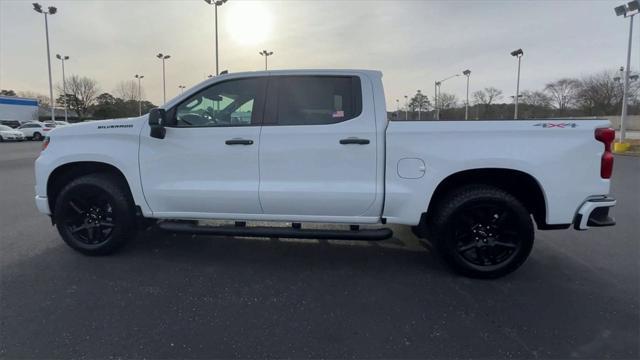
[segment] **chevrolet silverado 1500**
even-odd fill
[[[36,162],[36,204],[41,212],[50,215],[64,241],[75,250],[91,255],[111,253],[133,238],[140,224],[152,220],[161,229],[172,232],[234,236],[256,236],[323,239],[382,240],[393,234],[384,224],[412,225],[415,233],[431,240],[449,265],[458,272],[471,277],[497,277],[513,271],[523,263],[532,249],[535,224],[539,230],[573,228],[580,230],[615,224],[608,211],[616,202],[609,195],[613,158],[610,148],[615,133],[604,120],[469,121],[388,121],[381,72],[362,70],[295,70],[226,74],[209,79],[140,118],[99,121],[58,128],[51,131]],[[236,220],[233,225],[203,226],[194,219]],[[246,221],[290,222],[293,226],[246,226]],[[335,229],[304,228],[309,222],[331,224]],[[376,227],[359,228],[362,224],[380,224]]]

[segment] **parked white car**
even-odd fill
[[[22,132],[25,138],[38,141],[42,140],[47,136],[49,131],[53,130],[57,126],[51,123],[37,122],[30,122],[19,126],[18,130]]]
[[[5,125],[0,125],[0,142],[7,141],[23,141],[25,138],[22,132]]]
[[[135,235],[138,223],[161,220],[157,227],[168,232],[217,235],[360,240],[370,241],[388,239],[393,234],[384,224],[412,225],[416,234],[429,238],[453,269],[470,277],[496,277],[515,271],[529,255],[534,241],[534,226],[541,230],[574,228],[579,230],[615,224],[608,211],[617,201],[608,195],[613,165],[611,146],[615,133],[604,120],[466,121],[388,121],[381,72],[362,70],[294,70],[227,74],[213,77],[140,118],[90,122],[56,129],[47,140],[36,163],[36,204],[40,211],[51,216],[66,244],[85,254],[105,254],[115,251]],[[235,226],[202,226],[178,220],[235,219]],[[248,220],[290,222],[292,227],[248,227]],[[304,222],[350,225],[348,229],[305,229]],[[359,229],[359,224],[379,224],[378,228]]]

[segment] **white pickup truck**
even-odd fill
[[[93,122],[63,127],[51,131],[36,162],[36,205],[42,213],[49,214],[67,245],[88,255],[112,253],[133,237],[140,225],[152,220],[161,230],[199,234],[380,241],[393,235],[383,224],[412,225],[415,233],[431,240],[449,265],[463,275],[474,277],[497,277],[516,270],[530,254],[534,238],[534,220],[539,230],[615,225],[608,210],[617,203],[609,195],[613,158],[610,148],[615,134],[606,121],[537,120],[533,121],[388,121],[381,72],[365,70],[296,70],[226,74],[209,79],[142,117]],[[203,227],[196,219],[235,220],[228,225]],[[247,226],[246,221],[289,222],[291,226]],[[331,223],[331,227],[311,228],[303,223]]]

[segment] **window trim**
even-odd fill
[[[265,104],[264,114],[262,126],[329,126],[357,119],[362,116],[364,111],[363,104],[363,81],[361,76],[354,74],[352,75],[310,74],[294,75],[273,75],[269,77],[269,83],[266,91],[267,97]],[[279,80],[287,78],[347,78],[351,79],[353,101],[356,111],[355,115],[351,118],[329,123],[317,124],[278,124],[280,89],[282,82]],[[358,92],[353,92],[357,88]],[[358,87],[354,82],[357,83]]]
[[[166,111],[168,123],[163,126],[176,129],[207,128],[217,128],[240,127],[245,127],[262,126],[265,112],[265,106],[267,94],[267,90],[268,76],[252,76],[250,77],[239,77],[216,82],[199,90],[181,101]],[[202,92],[206,91],[215,86],[230,82],[242,80],[251,80],[254,79],[259,80],[261,83],[259,87],[260,89],[255,99],[254,99],[256,111],[251,114],[251,123],[247,125],[227,125],[211,126],[207,125],[187,126],[177,126],[177,108],[188,101],[192,101],[192,96],[196,95]]]

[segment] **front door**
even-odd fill
[[[365,216],[376,203],[376,173],[377,167],[375,118],[368,79],[355,76],[277,76],[270,78],[266,113],[260,139],[260,200],[264,214],[324,217],[329,220],[335,217]],[[363,97],[367,102],[363,107]]]
[[[141,178],[146,201],[156,216],[184,218],[226,217],[219,214],[261,214],[259,199],[259,173],[258,152],[260,144],[260,128],[266,83],[266,78],[246,78],[220,82],[197,92],[167,111],[168,124],[164,140],[150,137],[147,129],[143,130],[139,155]]]

